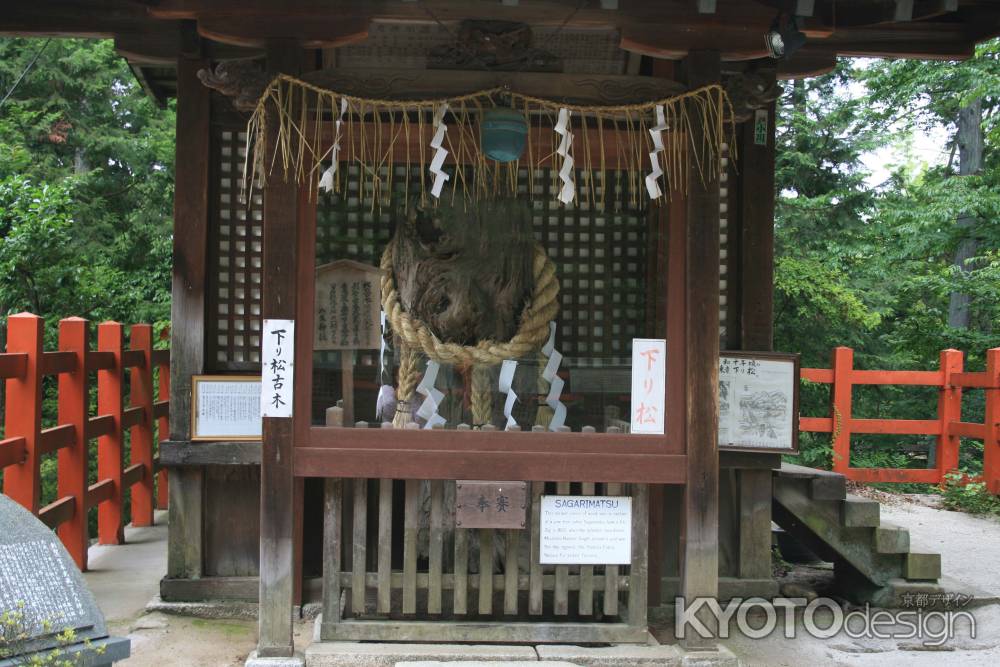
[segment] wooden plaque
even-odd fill
[[[315,350],[380,349],[381,328],[380,268],[350,260],[339,260],[316,268],[313,341]]]
[[[798,453],[800,361],[799,355],[767,352],[727,352],[720,353],[719,384],[719,448],[731,450],[785,453]]]
[[[262,423],[260,410],[261,376],[221,375],[194,375],[192,379],[191,441],[260,441],[262,436]]]
[[[527,482],[485,481],[458,480],[456,484],[456,528],[479,528],[522,529],[526,526]]]

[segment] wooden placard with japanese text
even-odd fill
[[[719,376],[719,448],[731,450],[785,453],[797,453],[798,447],[800,357],[796,354],[761,352],[727,352],[720,353]]]
[[[260,410],[261,376],[224,375],[194,375],[192,379],[191,441],[260,441],[262,434],[262,424]]]
[[[380,268],[350,260],[339,260],[316,268],[316,277],[313,346],[315,350],[380,349],[381,327]]]
[[[456,485],[456,527],[465,529],[476,528],[523,529],[526,524],[527,494],[527,482],[520,482],[457,480]]]

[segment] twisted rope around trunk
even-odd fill
[[[381,283],[382,305],[393,333],[400,337],[403,363],[400,368],[397,397],[401,401],[410,401],[420,376],[416,352],[421,352],[429,358],[443,364],[451,364],[460,372],[473,369],[472,393],[473,417],[477,424],[489,422],[492,402],[490,381],[485,381],[483,370],[500,364],[506,359],[520,359],[539,350],[548,338],[550,321],[557,316],[559,287],[554,264],[540,245],[535,245],[533,260],[534,285],[530,300],[521,313],[518,330],[509,341],[503,342],[488,340],[480,341],[475,347],[440,341],[424,323],[405,312],[400,302],[393,273],[393,264],[396,242],[393,238],[382,255],[380,267],[382,271]]]

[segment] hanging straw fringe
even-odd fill
[[[594,184],[603,183],[606,171],[619,170],[629,187],[617,189],[619,198],[627,190],[630,205],[635,207],[646,186],[652,152],[657,155],[655,172],[662,170],[668,194],[687,188],[691,161],[702,183],[716,179],[722,168],[723,145],[736,146],[733,108],[723,88],[717,83],[664,99],[622,106],[590,106],[566,104],[496,88],[448,98],[405,101],[364,98],[337,93],[287,75],[279,75],[266,87],[248,123],[246,179],[244,189],[262,184],[277,171],[284,179],[319,184],[319,175],[327,175],[324,186],[339,190],[339,183],[331,183],[339,169],[323,170],[323,163],[331,158],[357,163],[363,176],[361,198],[370,197],[374,208],[388,200],[392,184],[382,177],[383,169],[405,159],[408,178],[411,159],[419,159],[422,200],[428,193],[428,159],[436,156],[430,142],[444,118],[434,112],[446,107],[449,131],[441,139],[450,159],[473,170],[455,169],[441,194],[471,200],[517,195],[517,169],[557,168],[566,156],[557,156],[558,142],[552,139],[562,111],[579,119],[583,156],[573,165],[589,188],[590,203],[597,203]],[[519,160],[505,165],[488,159],[483,151],[478,119],[485,110],[500,107],[521,110],[526,115],[527,148]],[[607,186],[599,194],[602,209],[607,200]],[[605,143],[613,127],[613,146]],[[607,153],[613,150],[616,156],[609,165]],[[411,139],[420,146],[411,150]]]

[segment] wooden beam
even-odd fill
[[[260,464],[261,450],[261,442],[244,441],[194,442],[184,441],[162,441],[159,446],[161,465],[171,466],[232,465],[250,465],[255,466]]]
[[[812,52],[807,47],[800,50],[788,58],[776,62],[778,78],[783,79],[791,79],[818,76],[834,70],[837,63],[836,53],[829,52],[823,53]]]
[[[170,374],[171,386],[169,427],[171,439],[186,440],[190,437],[191,413],[191,376],[202,372],[204,368],[206,253],[208,233],[209,137],[210,110],[209,93],[197,77],[197,71],[208,64],[200,59],[180,58],[177,63],[178,83],[173,272]],[[196,578],[202,575],[202,514],[203,472],[196,468],[170,470],[171,481],[170,524],[168,551],[168,577]]]
[[[746,350],[768,351],[772,349],[773,327],[774,224],[775,190],[775,126],[776,108],[773,102],[741,126],[739,140],[739,252],[740,256],[738,281],[740,292],[740,348]],[[762,144],[754,128],[759,116],[765,125]]]
[[[739,309],[738,347],[744,350],[770,351],[773,347],[773,313],[775,148],[776,104],[772,103],[764,109],[757,110],[752,118],[740,127],[738,139],[739,143],[738,198],[735,208],[738,226],[729,233],[738,239],[738,275],[731,276],[739,285],[739,299],[731,306]],[[766,469],[741,469],[738,473],[738,576],[743,579],[765,579],[771,576],[771,471]],[[780,467],[780,456],[763,455],[771,459],[771,467]]]
[[[669,3],[637,2],[612,13],[596,2],[578,9],[567,24],[570,29],[618,29],[622,35],[622,48],[638,44],[636,51],[656,57],[682,58],[691,49],[719,49],[725,59],[742,60],[764,56],[762,34],[770,25],[777,9],[807,15],[809,3],[816,6],[802,29],[812,37],[837,36],[854,44],[844,55],[966,57],[976,41],[993,35],[1000,20],[1000,9],[982,3],[961,5],[955,0],[912,0],[912,20],[900,21],[895,17],[906,13],[895,3],[856,3],[848,8],[831,0],[699,0]],[[161,42],[160,32],[175,32],[188,18],[203,36],[231,46],[261,48],[268,39],[294,39],[306,47],[337,46],[362,40],[372,20],[432,23],[421,3],[344,1],[335,3],[302,0],[276,3],[259,0],[165,0],[147,5],[121,0],[82,1],[56,0],[43,3],[9,3],[0,19],[0,35],[119,38],[127,51],[144,54],[143,36],[150,35],[150,42]],[[537,26],[559,26],[566,20],[566,7],[555,2],[526,3],[513,8],[496,3],[469,3],[462,0],[439,0],[434,3],[435,18],[450,24],[466,19],[509,19]],[[909,42],[904,45],[884,36],[885,30],[907,33]],[[151,45],[152,57],[164,57],[162,46]],[[924,51],[925,45],[941,41],[948,42]],[[711,13],[700,13],[716,4]]]
[[[364,41],[368,36],[369,18],[362,16],[340,16],[314,17],[308,20],[290,18],[280,15],[269,17],[266,21],[238,15],[203,18],[198,21],[198,33],[204,38],[236,46],[264,48],[269,40],[287,40],[307,49],[335,48]]]
[[[716,597],[718,592],[719,472],[718,446],[719,278],[719,178],[713,173],[704,183],[693,161],[690,167],[686,217],[685,253],[686,257],[685,294],[686,364],[685,371],[687,474],[684,498],[684,551],[681,567],[682,595],[689,604],[699,597]],[[694,88],[719,82],[721,78],[721,59],[718,51],[695,51],[684,62],[689,87]],[[703,638],[693,632],[688,632],[683,643],[690,648],[715,648],[715,640]],[[706,613],[697,616],[713,634],[718,632],[717,619]],[[701,145],[704,129],[696,123],[692,128],[692,145]]]
[[[191,423],[191,377],[204,371],[205,292],[209,207],[208,195],[209,181],[210,110],[208,89],[203,86],[197,76],[197,71],[207,65],[206,61],[183,58],[178,60],[178,91],[174,227],[174,252],[172,298],[171,359],[170,435],[173,440],[189,440]]]
[[[802,30],[815,39],[836,35],[857,42],[855,49],[882,50],[881,56],[893,56],[892,41],[868,32],[868,28],[912,30],[914,49],[923,41],[935,42],[941,30],[958,29],[947,36],[951,51],[967,51],[973,44],[969,29],[979,24],[927,20],[953,12],[954,1],[916,0],[912,22],[893,23],[895,7],[892,3],[871,3],[847,9],[831,0],[761,0],[753,3],[742,0],[688,0],[682,3],[638,3],[612,13],[593,3],[576,11],[567,25],[571,28],[620,30],[623,48],[655,57],[682,58],[692,49],[718,49],[724,59],[743,60],[766,56],[762,36],[773,21],[777,9],[811,17],[805,21]],[[360,2],[338,2],[336,6],[307,0],[277,4],[258,1],[222,0],[210,4],[189,0],[165,0],[149,10],[154,17],[197,19],[203,35],[237,44],[259,43],[266,38],[294,37],[309,47],[346,39],[365,22],[377,20],[431,23],[421,3],[407,2],[364,3]],[[450,24],[466,19],[509,19],[537,26],[560,26],[566,19],[565,8],[548,3],[528,3],[514,8],[492,3],[470,3],[457,0],[439,0],[434,3],[435,18]],[[1000,12],[992,8],[992,21],[995,25]]]
[[[77,0],[52,0],[44,2],[25,2],[5,3],[3,14],[0,18],[0,36],[41,36],[95,38],[109,38],[119,33],[138,32],[150,26],[177,26],[181,22],[156,20],[150,17],[145,8],[138,3],[123,1],[81,2]]]
[[[294,525],[293,426],[292,419],[264,417],[261,455],[260,558],[260,592],[258,657],[292,657],[294,651],[292,632],[292,612],[294,592]],[[263,234],[263,280],[262,319],[295,319],[297,298],[296,280],[298,235],[299,188],[293,181],[287,182],[280,178],[271,178],[264,189]],[[302,67],[303,54],[294,42],[279,41],[267,44],[267,69],[297,75]],[[278,134],[272,129],[268,136],[268,155],[273,150]]]
[[[504,86],[517,93],[570,103],[609,105],[623,105],[667,97],[685,91],[684,86],[670,79],[633,75],[610,75],[528,72],[496,72],[478,71],[372,68],[334,68],[303,74],[302,78],[308,82],[348,95],[387,99],[428,99],[464,94],[474,91]],[[640,56],[632,55],[631,60],[638,63]]]

